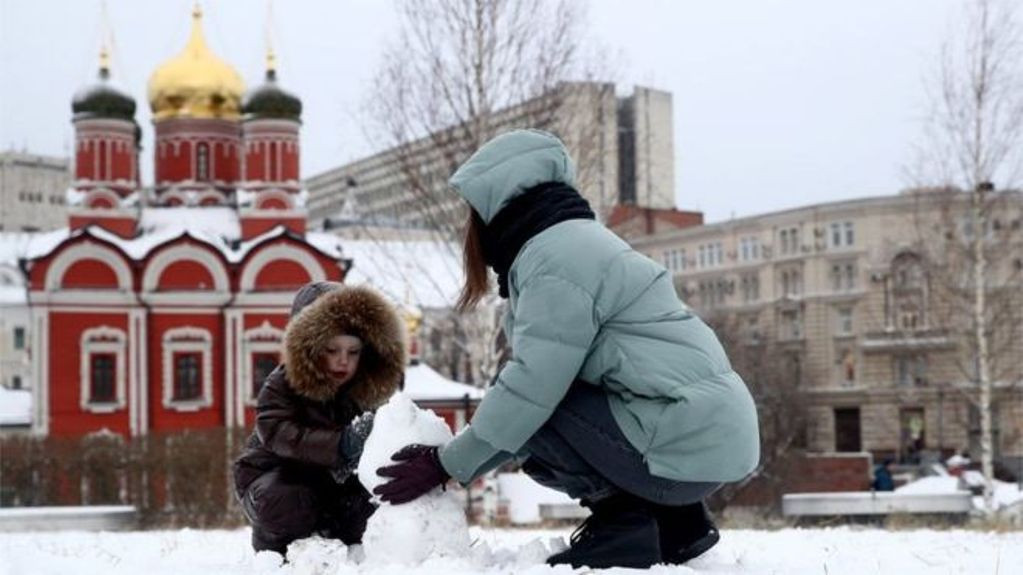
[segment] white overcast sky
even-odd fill
[[[621,55],[621,91],[636,83],[670,91],[674,98],[676,192],[679,208],[704,210],[708,222],[845,198],[895,193],[907,184],[901,172],[910,163],[927,109],[926,76],[933,71],[942,44],[966,0],[593,0],[588,3],[586,36]],[[393,4],[388,0],[280,0],[274,3],[271,31],[278,54],[280,81],[304,100],[302,173],[306,177],[370,153],[358,114],[383,46],[396,32]],[[67,156],[72,138],[69,103],[76,89],[94,80],[101,26],[101,0],[0,0],[0,148]],[[151,71],[183,48],[190,24],[191,0],[106,0],[106,11],[115,35],[114,79],[140,103],[137,118],[144,130],[144,175],[151,178],[152,130],[145,90]],[[262,79],[267,0],[204,0],[205,30],[212,49],[238,69],[250,87]]]

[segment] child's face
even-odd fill
[[[337,335],[330,339],[321,356],[322,368],[337,383],[344,384],[351,380],[357,370],[363,345],[359,338],[349,335]]]

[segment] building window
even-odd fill
[[[786,310],[781,313],[781,319],[780,326],[781,330],[780,337],[783,340],[798,340],[802,338],[802,319],[798,310]]]
[[[700,304],[702,309],[713,309],[724,305],[728,294],[734,286],[729,286],[729,281],[723,278],[711,279],[700,282],[698,286],[698,292]]]
[[[779,236],[782,255],[792,255],[798,253],[799,249],[799,230],[795,227],[782,229],[779,233]]]
[[[202,386],[200,367],[200,353],[179,353],[174,355],[174,376],[173,401],[195,401],[201,398]]]
[[[835,222],[831,223],[830,228],[829,240],[832,248],[853,247],[855,238],[854,223],[851,221]]]
[[[245,400],[246,404],[252,406],[256,405],[258,395],[267,376],[275,369],[279,362],[281,344],[285,332],[265,320],[260,326],[244,331],[242,341],[242,368],[241,381],[248,382]]]
[[[198,144],[196,148],[196,181],[209,181],[209,149],[208,144],[203,142]]]
[[[748,236],[740,239],[740,260],[744,262],[749,262],[758,260],[760,257],[760,253],[759,238],[755,236]]]
[[[837,263],[832,265],[830,274],[833,292],[847,292],[855,290],[857,282],[857,267],[855,262],[847,262],[845,263]]]
[[[835,379],[840,385],[849,386],[854,384],[856,377],[856,358],[853,349],[841,348],[837,350],[835,363],[836,371],[836,375]]]
[[[859,408],[834,408],[835,432],[835,450],[838,452],[858,452],[862,450],[861,441],[861,421]]]
[[[97,413],[109,413],[124,408],[126,404],[125,381],[126,335],[123,330],[106,326],[86,329],[82,334],[80,342],[80,404],[81,410]]]
[[[92,403],[112,403],[116,401],[116,373],[115,354],[91,354],[90,399]]]
[[[675,271],[682,271],[686,270],[687,266],[686,257],[686,253],[685,249],[679,249],[677,250],[673,250],[674,254],[675,267]]]
[[[783,296],[790,297],[796,296],[802,293],[802,277],[799,269],[782,270],[780,278],[781,282],[781,292]]]
[[[846,291],[853,291],[856,287],[856,281],[857,275],[855,263],[847,263],[844,267],[844,272],[843,276],[844,280],[843,284]]]
[[[723,264],[723,248],[721,242],[712,242],[714,243],[705,244],[698,246],[698,260],[700,268],[708,268],[717,267]]]
[[[664,267],[674,273],[686,270],[685,249],[672,249],[662,251],[662,259]]]
[[[15,326],[13,332],[13,345],[15,350],[21,350],[25,348],[25,328],[21,326]]]
[[[21,390],[23,385],[22,380],[21,376],[15,375],[12,378],[12,389],[17,390]]]
[[[252,372],[251,385],[252,398],[257,398],[265,380],[276,367],[278,363],[278,358],[276,354],[264,353],[257,353],[252,355],[252,361],[251,368]]]
[[[760,330],[759,319],[757,315],[751,315],[746,318],[745,323],[745,331],[748,344],[755,345],[762,343],[762,334]]]
[[[755,273],[743,274],[740,282],[743,296],[743,301],[746,303],[750,303],[758,301],[760,297],[759,290],[759,276]]]
[[[896,384],[903,387],[927,385],[927,364],[926,357],[921,355],[901,355],[894,358],[894,368]]]
[[[212,336],[208,330],[195,327],[178,327],[167,330],[163,336],[163,353],[162,357],[163,371],[163,407],[177,411],[194,411],[212,405]]]
[[[846,307],[836,308],[836,323],[835,334],[842,336],[852,335],[854,326],[853,321],[853,309]]]

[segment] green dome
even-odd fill
[[[281,89],[277,84],[275,71],[272,69],[267,71],[266,82],[249,91],[245,96],[242,102],[242,112],[245,119],[273,118],[299,121],[302,111],[302,103],[300,99],[292,94]]]
[[[109,70],[101,67],[98,83],[86,87],[76,93],[72,101],[73,119],[96,118],[110,118],[134,121],[136,106],[135,99],[111,86],[109,82]]]

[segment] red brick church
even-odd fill
[[[102,52],[98,82],[74,95],[72,106],[75,141],[75,175],[69,197],[74,205],[67,234],[44,255],[25,262],[32,315],[35,432],[57,435],[77,435],[103,429],[129,435],[177,429],[251,424],[254,400],[263,376],[275,365],[293,290],[310,280],[344,280],[348,265],[334,236],[306,233],[306,216],[299,178],[301,101],[278,85],[273,55],[268,53],[265,82],[246,93],[240,74],[210,51],[203,36],[201,11],[194,11],[190,38],[181,53],[159,66],[148,80],[148,100],[153,112],[155,183],[143,187],[139,176],[140,128],[135,120],[136,101],[111,85],[107,54]]]

